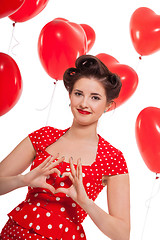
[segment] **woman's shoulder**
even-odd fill
[[[34,131],[29,134],[28,135],[35,149],[38,150],[45,149],[46,147],[54,142],[68,130],[66,129],[64,130],[60,129],[50,126],[44,126]]]
[[[102,150],[106,152],[106,151],[109,152],[115,153],[118,154],[122,154],[122,152],[116,147],[109,142],[100,135],[99,134],[100,139],[99,144],[101,145],[100,148]]]
[[[104,167],[105,165],[105,174],[103,175],[114,175],[128,173],[128,169],[126,161],[123,154],[119,149],[115,147],[110,143],[106,140],[100,136],[100,142],[98,155],[100,160],[101,164],[103,164]]]

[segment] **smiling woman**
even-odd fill
[[[108,69],[100,60],[93,56],[87,55],[78,58],[76,62],[76,67],[68,69],[64,74],[64,83],[66,88],[69,92],[71,110],[73,115],[73,121],[71,127],[64,130],[57,129],[49,126],[37,130],[24,139],[0,164],[0,194],[4,194],[20,187],[28,186],[28,193],[25,200],[8,214],[9,218],[1,233],[1,239],[22,239],[59,239],[63,240],[74,239],[87,239],[82,225],[87,213],[99,229],[107,236],[112,239],[119,240],[129,240],[130,230],[130,208],[129,179],[127,165],[122,152],[114,147],[97,133],[97,124],[100,117],[111,105],[113,101],[119,94],[121,87],[120,78],[108,70]],[[109,214],[94,203],[95,200],[106,184],[107,186],[107,193]],[[31,164],[30,172],[23,175],[22,172]],[[8,168],[12,162],[12,169]]]

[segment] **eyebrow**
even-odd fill
[[[103,97],[98,93],[91,93],[91,95],[95,95]],[[79,91],[78,92],[82,93],[84,92],[78,89],[73,90],[75,91]]]

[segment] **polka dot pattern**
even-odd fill
[[[67,240],[68,239],[86,239],[83,228],[81,224],[87,215],[87,213],[75,202],[68,196],[63,193],[59,193],[54,196],[48,189],[32,188],[28,187],[28,193],[24,202],[15,208],[9,215],[13,219],[17,221],[20,225],[30,229],[34,229],[38,234],[46,236],[47,235],[48,239],[54,239],[50,232],[56,233],[56,227],[57,229],[57,234],[62,234],[59,239]],[[100,136],[99,134],[99,139],[96,158],[92,165],[82,166],[82,170],[83,182],[86,192],[90,199],[95,200],[103,188],[102,179],[103,175],[115,175],[128,173],[127,166],[123,154]],[[44,127],[30,134],[29,137],[36,151],[36,157],[31,166],[31,170],[38,166],[42,162],[50,155],[46,150],[47,146],[58,140],[69,128],[65,130],[61,130],[51,127]],[[60,178],[54,173],[47,177],[47,182],[56,188],[62,187],[66,188],[70,187],[72,183],[69,177]],[[63,162],[56,166],[61,172],[70,172],[70,166],[67,162]],[[55,212],[54,216],[52,212]]]

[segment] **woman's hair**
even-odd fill
[[[90,78],[94,78],[100,82],[102,83],[106,93],[107,99],[108,102],[112,102],[112,100],[118,97],[121,89],[122,84],[119,76],[111,72],[97,57],[90,55],[83,55],[78,58],[77,59],[75,63],[75,68],[70,68],[66,70],[63,76],[63,78],[64,84],[68,92],[71,93],[73,89],[75,82],[81,78],[85,77]]]

